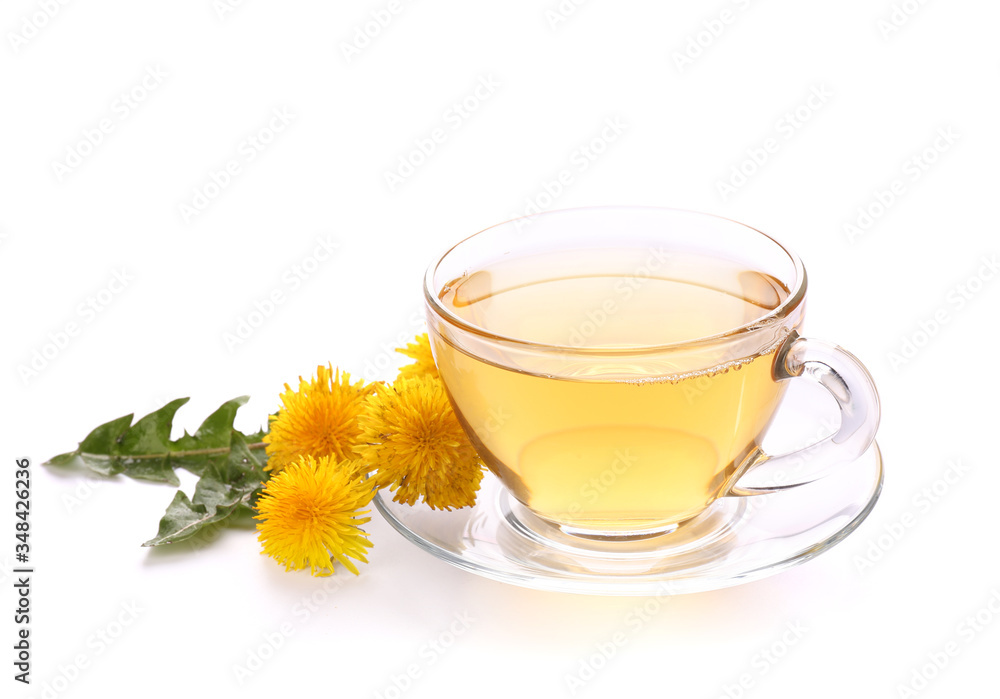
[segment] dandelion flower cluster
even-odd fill
[[[358,454],[376,470],[375,481],[378,487],[388,486],[395,493],[393,501],[413,505],[419,497],[431,508],[448,510],[473,505],[483,475],[482,462],[457,419],[440,380],[427,375],[400,379],[393,385],[384,386],[368,398],[368,410],[361,416],[362,446],[358,447]]]
[[[308,382],[300,377],[299,390],[293,391],[287,383],[280,397],[282,405],[277,414],[271,417],[269,432],[263,439],[268,457],[267,469],[277,473],[304,454],[315,457],[330,456],[343,461],[354,457],[353,449],[359,442],[360,429],[357,420],[365,406],[365,400],[374,388],[360,381],[351,385],[349,373],[319,365],[316,378]]]
[[[396,502],[412,505],[421,499],[434,510],[473,506],[484,472],[482,462],[455,415],[434,362],[426,333],[398,351],[416,361],[402,368],[394,384],[351,382],[349,373],[320,366],[314,380],[301,379],[295,392],[286,383],[278,413],[271,418],[269,433],[264,438],[270,476],[256,504],[258,537],[265,553],[286,566],[286,570],[310,569],[314,575],[330,575],[335,560],[355,574],[359,572],[353,561],[367,562],[365,551],[372,545],[360,526],[371,519],[361,516],[378,488],[389,486]]]
[[[361,479],[353,478],[351,465],[326,456],[316,459],[311,456],[303,456],[270,478],[256,504],[259,537],[264,553],[285,565],[286,570],[310,569],[314,575],[324,576],[333,573],[333,559],[355,574],[359,572],[352,559],[367,562],[365,551],[372,545],[358,526],[371,520],[359,509],[369,504],[373,494],[370,484]]]
[[[432,353],[427,332],[415,337],[414,343],[410,343],[404,348],[397,348],[396,351],[416,361],[403,367],[399,371],[399,378],[408,378],[420,376],[430,376],[434,378],[440,378]]]

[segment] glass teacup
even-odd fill
[[[761,493],[816,480],[832,467],[858,458],[873,442],[879,418],[878,397],[870,375],[855,357],[837,346],[801,337],[807,276],[799,258],[770,237],[748,226],[715,216],[669,209],[618,207],[549,212],[503,223],[471,236],[450,249],[426,272],[425,293],[431,341],[436,363],[459,419],[487,465],[516,500],[538,517],[573,535],[609,539],[642,537],[669,532],[700,514],[720,497]],[[771,457],[760,446],[791,377],[806,377],[826,388],[839,406],[841,423],[834,435],[795,453]],[[746,477],[770,470],[797,471],[793,482],[748,487]]]

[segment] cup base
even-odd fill
[[[520,529],[529,529],[539,536],[547,539],[557,532],[570,536],[586,540],[616,542],[624,542],[644,540],[675,532],[682,523],[675,522],[651,527],[625,529],[621,527],[612,529],[602,529],[598,527],[580,527],[552,520],[535,513],[514,497],[506,494],[506,501],[502,507],[518,520]]]
[[[576,528],[569,525],[556,525],[560,531],[568,535],[588,540],[622,542],[642,540],[673,533],[679,528],[680,524],[673,524],[666,527],[653,528],[646,530],[641,530],[624,533],[616,531],[604,531]]]
[[[747,503],[738,498],[719,499],[700,514],[681,523],[644,531],[632,531],[626,535],[615,531],[604,533],[588,529],[584,530],[551,522],[536,515],[501,487],[494,494],[497,512],[517,538],[505,542],[511,555],[532,555],[531,551],[525,549],[525,544],[538,550],[552,549],[584,556],[594,556],[599,560],[618,562],[628,560],[660,559],[681,554],[707,546],[724,538],[731,533],[746,509]],[[563,564],[560,558],[553,565],[557,571]]]

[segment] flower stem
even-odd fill
[[[208,455],[225,454],[231,451],[231,447],[220,447],[203,449],[174,451],[163,453],[131,455],[124,455],[120,454],[114,455],[88,454],[89,457],[118,458],[133,459],[137,460],[146,459],[161,459],[165,457],[182,457]],[[251,450],[257,450],[265,448],[266,444],[263,442],[248,444],[247,448]]]

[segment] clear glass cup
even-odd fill
[[[873,442],[879,419],[878,395],[869,373],[853,355],[834,345],[800,336],[808,280],[800,258],[766,234],[732,220],[688,211],[631,207],[601,207],[549,212],[502,223],[475,234],[451,248],[427,270],[424,289],[430,337],[436,363],[459,419],[483,459],[513,498],[534,515],[570,536],[613,541],[658,536],[682,528],[722,497],[740,497],[788,489],[817,480],[837,466],[858,459]],[[767,454],[760,446],[791,379],[808,380],[825,388],[840,411],[837,432],[803,449],[780,455]]]

